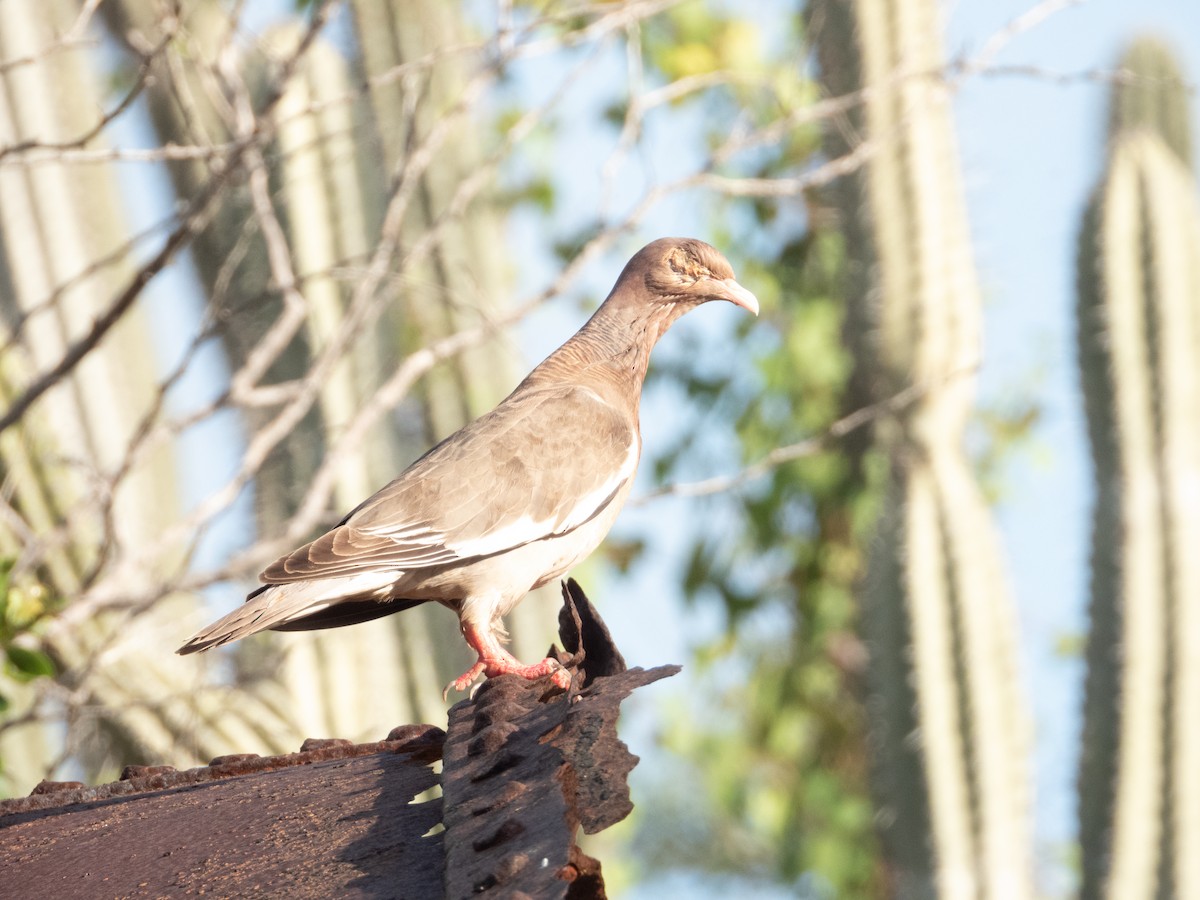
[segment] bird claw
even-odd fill
[[[447,703],[449,694],[452,689],[459,692],[467,691],[479,678],[485,674],[486,662],[481,659],[463,674],[446,685],[443,691],[443,701]],[[473,691],[469,696],[474,697]]]
[[[550,675],[550,679],[554,685],[565,691],[570,689],[573,680],[571,673],[560,663],[556,660],[548,660],[554,663],[557,667]]]
[[[555,686],[565,691],[571,687],[572,677],[570,673],[558,660],[547,658],[536,664],[526,666],[511,660],[481,658],[476,664],[445,686],[442,700],[447,701],[451,690],[462,692],[467,691],[482,675],[491,678],[506,674],[514,674],[532,682],[548,676]],[[474,697],[474,690],[469,696]]]
[[[504,672],[489,673],[489,677],[493,674],[515,674],[531,681],[537,680],[548,676],[554,685],[563,690],[568,690],[572,683],[572,677],[569,671],[556,659],[548,657],[536,664],[509,668]]]

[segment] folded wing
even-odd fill
[[[372,571],[411,571],[499,553],[538,540],[570,532],[601,512],[635,473],[640,449],[635,421],[586,387],[559,385],[516,396],[437,446],[350,514],[338,527],[272,564],[261,576],[264,582],[278,584]]]

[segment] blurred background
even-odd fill
[[[1183,2],[848,0],[734,2],[461,0],[0,0],[0,792],[24,795],[42,778],[112,781],[127,763],[198,765],[219,754],[293,752],[306,736],[380,740],[395,724],[445,721],[440,687],[471,661],[449,611],[422,609],[326,633],[263,635],[197,658],[172,654],[195,628],[240,603],[265,564],[329,526],[431,445],[492,405],[591,314],[632,252],[661,235],[699,236],[722,249],[764,308],[758,321],[710,307],[684,319],[659,345],[643,405],[644,458],[637,492],[603,549],[576,572],[632,666],[684,662],[684,674],[631,698],[622,733],[643,762],[633,774],[635,814],[595,842],[614,896],[875,898],[1200,897],[1200,217],[1195,171],[1200,8]],[[554,637],[556,593],[529,596],[509,623],[517,656],[539,656]]]

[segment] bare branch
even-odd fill
[[[252,132],[235,141],[231,150],[223,159],[223,163],[191,202],[181,224],[173,230],[151,261],[142,267],[105,313],[96,319],[87,333],[70,346],[60,361],[26,387],[0,418],[0,433],[17,423],[36,400],[73,370],[86,355],[92,351],[131,307],[147,284],[170,262],[174,255],[203,229],[215,211],[216,202],[227,182],[242,164],[244,155],[266,132],[266,118],[256,118]],[[324,0],[315,10],[309,27],[279,82],[264,104],[259,116],[269,112],[282,97],[282,87],[300,58],[324,25],[333,0]]]
[[[80,149],[76,147],[56,147],[39,143],[29,143],[24,145],[6,148],[6,153],[0,156],[0,166],[22,166],[111,163],[153,163],[196,160],[209,160],[227,155],[234,146],[230,143],[219,143],[208,145],[189,145],[167,144],[152,148],[108,148]]]
[[[92,39],[85,39],[69,37],[48,45],[36,52],[22,56],[0,61],[0,76],[14,69],[42,63],[45,59],[54,53],[98,46],[99,41]]]
[[[400,430],[388,418],[402,401],[412,405],[435,368],[450,360],[467,370],[463,355],[510,331],[555,298],[579,292],[595,261],[652,215],[681,197],[723,207],[745,197],[786,202],[863,166],[894,135],[876,134],[837,159],[812,159],[778,174],[764,175],[763,160],[791,160],[799,128],[834,117],[911,78],[936,79],[947,86],[972,76],[1020,74],[1052,81],[1070,77],[995,63],[1007,42],[1074,0],[1048,0],[1010,23],[974,56],[934,71],[896,71],[860,92],[781,110],[771,72],[714,71],[664,82],[647,74],[644,39],[657,16],[680,0],[571,0],[533,7],[497,0],[492,32],[405,53],[405,61],[301,100],[290,82],[336,2],[319,3],[297,46],[250,33],[240,18],[248,4],[234,0],[208,21],[142,19],[117,37],[132,46],[136,83],[57,143],[26,140],[0,149],[2,176],[58,177],[35,168],[132,164],[186,173],[189,186],[178,211],[100,258],[68,263],[6,320],[0,353],[26,350],[30,318],[60,313],[74,288],[117,263],[138,267],[97,303],[98,317],[52,351],[0,417],[0,431],[17,422],[106,339],[106,335],[220,210],[238,212],[221,220],[220,258],[202,261],[209,303],[186,334],[171,333],[185,346],[124,425],[117,453],[99,459],[44,459],[79,476],[78,504],[46,525],[0,495],[0,526],[31,566],[85,545],[89,558],[70,606],[46,625],[47,645],[85,640],[100,613],[106,630],[47,701],[50,717],[84,719],[103,669],[126,649],[116,634],[147,622],[147,609],[172,610],[180,594],[244,579],[329,520],[349,468],[359,467],[364,447],[395,449]],[[624,84],[603,87],[628,104],[618,134],[596,129],[609,152],[599,172],[603,202],[589,211],[571,210],[583,248],[545,284],[523,288],[499,313],[474,301],[479,285],[427,275],[455,257],[457,237],[509,171],[543,173],[542,135],[573,113],[571,102],[618,50],[624,54]],[[361,118],[364,96],[389,84],[412,126],[388,173],[370,158],[373,198],[360,230],[312,264],[289,226],[300,205],[273,176],[298,153],[324,161],[374,145],[382,117]],[[163,447],[184,446],[203,429],[219,422],[236,450],[204,470],[204,483],[162,527],[131,541],[121,538],[116,506],[162,458]],[[288,501],[288,524],[257,535],[217,560],[196,549],[228,527],[249,528],[241,503],[308,419],[323,421],[321,454]],[[718,478],[666,486],[634,501],[736,490],[785,463],[831,447],[838,438],[902,410],[932,388],[916,386],[842,418],[823,433],[774,450],[743,470]],[[705,159],[688,154],[654,172],[645,142],[648,126],[675,115],[679,101],[724,101],[726,94],[741,102],[716,106],[724,118]],[[501,135],[481,127],[471,166],[447,183],[439,164],[468,127],[493,120],[523,64],[541,72],[552,57],[556,82]],[[439,293],[438,337],[393,361],[397,343],[378,351],[374,332],[403,319],[387,313],[398,291],[411,297],[423,288]],[[99,146],[132,103],[145,103],[147,80],[157,79],[152,108],[168,103],[176,142],[158,146]],[[0,62],[0,74],[77,46],[101,4],[83,0],[66,36],[26,57]],[[311,139],[275,140],[284,124],[322,115]],[[636,195],[616,181],[623,167],[645,162],[645,177]],[[302,370],[290,356],[306,324],[313,328]],[[269,60],[269,84],[245,78],[238,68]],[[446,69],[454,72],[455,91],[443,97],[433,87]],[[319,327],[311,322],[319,289],[330,312]],[[353,367],[353,389],[326,390]],[[180,8],[176,0],[162,0],[169,14]],[[1097,71],[1093,81],[1122,77]]]
[[[737,489],[768,474],[786,463],[825,451],[837,440],[886,416],[902,412],[935,390],[941,389],[953,380],[975,374],[978,368],[978,363],[960,369],[937,381],[913,384],[886,399],[860,408],[835,421],[821,434],[790,444],[775,448],[755,463],[729,475],[717,476],[699,481],[674,483],[660,487],[630,501],[630,505],[636,507],[666,496],[695,497],[727,492]]]
[[[1001,29],[989,37],[979,52],[973,57],[954,66],[960,78],[968,77],[991,68],[995,59],[1012,40],[1036,27],[1055,14],[1065,9],[1082,5],[1088,0],[1042,0],[1038,4],[1010,21]]]
[[[0,163],[8,156],[34,149],[45,151],[61,151],[83,147],[97,137],[114,121],[122,115],[130,108],[146,86],[148,73],[155,60],[171,42],[175,36],[169,28],[167,33],[160,42],[142,61],[133,85],[111,111],[105,112],[95,125],[76,138],[61,142],[45,142],[34,139],[24,141],[5,147],[0,147]]]

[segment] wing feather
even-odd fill
[[[286,583],[374,570],[408,571],[491,555],[579,527],[604,509],[635,473],[641,447],[634,418],[586,387],[558,385],[515,396],[435,447],[349,515],[339,526],[272,564],[261,576],[266,583]]]

